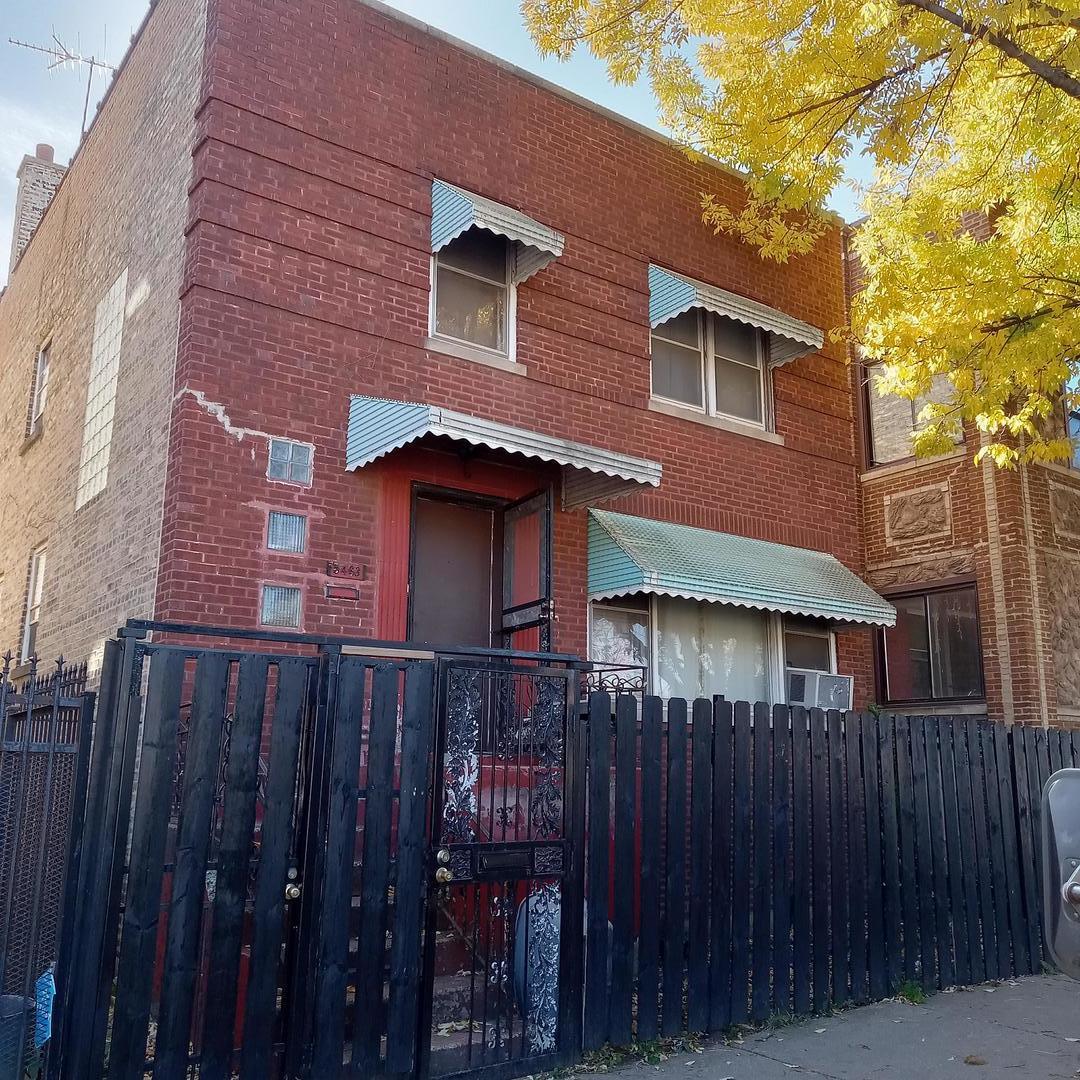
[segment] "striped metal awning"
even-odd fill
[[[431,251],[437,252],[470,228],[477,227],[508,238],[514,245],[513,281],[522,282],[561,255],[564,247],[564,237],[556,231],[510,207],[436,179],[432,186]]]
[[[835,621],[887,626],[895,625],[896,609],[830,554],[693,527],[593,509],[589,521],[588,586],[591,600],[606,600],[639,592],[708,601],[789,614],[824,618]]]
[[[563,466],[563,504],[567,509],[585,506],[597,501],[623,496],[646,487],[657,487],[661,480],[662,466],[657,462],[638,458],[426,404],[395,401],[364,396],[351,397],[347,438],[346,469],[356,470],[400,448],[429,436],[439,436],[476,446],[482,446]]]
[[[698,307],[760,329],[768,334],[768,354],[770,366],[779,366],[821,348],[824,340],[821,330],[771,307],[716,287],[702,283],[650,264],[649,271],[650,301],[650,324],[655,327],[694,307]]]

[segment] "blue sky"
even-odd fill
[[[87,79],[86,69],[47,70],[48,58],[6,43],[12,37],[36,43],[48,43],[54,33],[70,49],[118,64],[147,7],[147,0],[39,0],[34,4],[3,0],[0,22],[0,276],[5,273],[15,193],[15,173],[24,153],[31,152],[37,142],[53,143],[59,161],[67,161],[78,144]],[[609,83],[604,67],[583,51],[565,63],[540,58],[524,29],[516,0],[392,0],[395,7],[641,123],[659,128],[648,86],[617,87]],[[853,195],[846,189],[836,192],[833,207],[849,220],[858,215]],[[105,76],[98,73],[91,86],[91,115],[107,84]]]

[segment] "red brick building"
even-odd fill
[[[157,1],[0,302],[5,505],[2,600],[3,636],[49,653],[89,654],[129,616],[443,644],[536,644],[644,666],[658,692],[785,698],[788,668],[855,676],[855,703],[874,699],[872,624],[891,622],[893,610],[861,582],[860,469],[852,369],[827,332],[844,321],[843,238],[838,224],[810,256],[779,267],[700,224],[702,191],[738,203],[740,179],[711,163],[693,162],[665,139],[372,2]],[[48,348],[48,403],[31,424],[41,355]]]

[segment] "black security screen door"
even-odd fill
[[[551,624],[553,612],[551,562],[552,492],[549,488],[507,506],[503,514],[503,605],[501,624],[505,648],[547,651],[551,648]]]
[[[572,857],[578,799],[576,673],[547,664],[447,660],[440,663],[425,962],[426,1016],[420,1024],[422,1071],[439,1077],[482,1070],[503,1077],[539,1072],[566,1061],[578,1035],[574,1016],[580,1016],[580,973],[573,970],[581,949],[559,947],[561,942],[580,942],[582,902],[579,861]]]

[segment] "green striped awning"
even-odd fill
[[[856,623],[894,626],[896,609],[830,554],[703,529],[606,511],[591,509],[589,528],[588,586],[591,599],[604,600],[641,592],[715,602],[770,611]]]
[[[694,307],[698,307],[766,331],[770,366],[779,366],[822,348],[823,334],[821,330],[769,306],[717,287],[699,282],[650,264],[649,271],[650,301],[650,324],[655,327]]]
[[[470,228],[477,227],[508,238],[513,243],[513,278],[515,282],[523,281],[562,255],[565,240],[560,233],[512,208],[437,179],[432,184],[431,251],[437,252]]]
[[[438,437],[474,446],[480,446],[562,466],[563,505],[567,508],[580,508],[599,500],[622,497],[645,488],[659,486],[663,470],[660,463],[462,413],[429,404],[395,401],[359,395],[351,397],[346,445],[346,470],[357,470],[398,449],[422,439]]]

